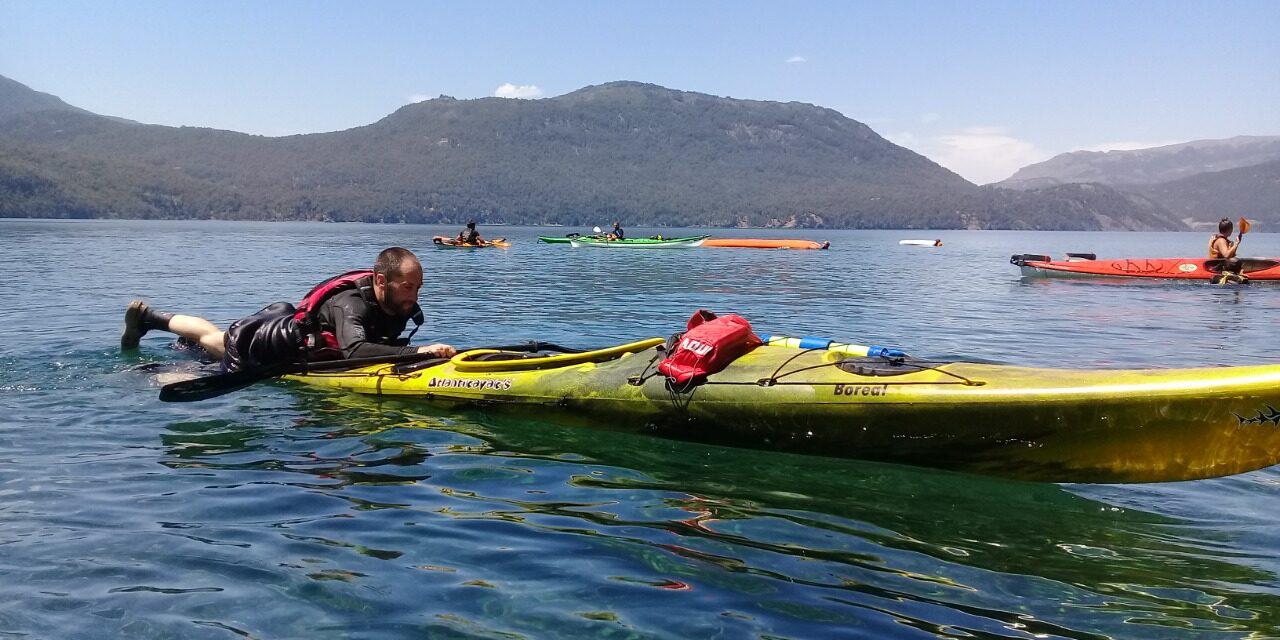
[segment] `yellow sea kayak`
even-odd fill
[[[433,244],[438,248],[462,248],[467,249],[496,247],[497,248],[506,248],[510,247],[510,242],[503,238],[483,242],[482,244],[476,244],[460,242],[455,239],[442,236],[433,236]]]
[[[352,371],[291,376],[309,385],[387,396],[402,396],[493,407],[542,408],[599,426],[642,428],[673,437],[787,451],[895,462],[1054,482],[1149,482],[1206,478],[1244,472],[1280,463],[1280,365],[1164,370],[1074,370],[862,357],[842,351],[767,345],[756,348],[687,394],[670,391],[656,371],[662,340],[657,338],[597,351],[554,355],[470,350],[449,360],[405,365],[377,365]]]

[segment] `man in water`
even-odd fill
[[[150,330],[165,330],[203,348],[211,356],[220,360],[228,372],[299,361],[394,356],[422,353],[449,358],[457,351],[447,344],[411,347],[406,339],[398,339],[410,318],[421,324],[421,313],[417,301],[423,278],[422,266],[412,251],[394,246],[378,254],[372,272],[350,272],[330,279],[314,288],[298,307],[283,302],[270,305],[253,315],[233,323],[225,332],[204,318],[155,311],[139,299],[132,302],[126,310],[121,345],[124,349],[137,348],[140,338]]]
[[[486,243],[480,236],[476,228],[476,220],[469,220],[464,230],[460,232],[456,239],[458,243],[476,245],[482,245]]]
[[[1243,230],[1237,237],[1236,243],[1231,242],[1230,237],[1234,226],[1231,220],[1224,218],[1219,221],[1218,232],[1212,238],[1209,247],[1209,258],[1230,260],[1235,258],[1243,235]]]

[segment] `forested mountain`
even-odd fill
[[[1172,181],[1203,173],[1222,171],[1280,160],[1280,136],[1237,136],[1232,138],[1216,140],[1202,140],[1145,149],[1098,152],[1094,151],[1078,151],[1060,154],[1048,160],[1025,167],[997,185],[1009,188],[1036,188],[1065,183],[1100,183],[1114,186],[1145,185]]]
[[[1280,230],[1280,159],[1267,163],[1195,175],[1182,179],[1144,187],[1142,192],[1181,218],[1199,222],[1207,227],[1223,217],[1233,219],[1242,216],[1261,222],[1260,230]]]
[[[471,217],[490,222],[579,225],[619,217],[631,224],[883,228],[1027,228],[1032,229],[1181,228],[1181,224],[1153,202],[1101,186],[1054,188],[1020,192],[974,185],[922,156],[887,141],[865,125],[831,110],[805,104],[730,99],[631,82],[613,82],[542,100],[439,98],[409,105],[372,124],[343,131],[272,138],[211,129],[149,125],[91,114],[9,80],[0,84],[0,150],[0,216],[361,220],[407,222],[455,222]]]
[[[1108,185],[1130,196],[1152,202],[1189,227],[1213,227],[1219,219],[1244,216],[1261,223],[1260,229],[1280,230],[1280,136],[1238,136],[1220,140],[1205,140],[1132,151],[1093,152],[1083,151],[1061,154],[1047,161],[1025,167],[996,187],[1041,191],[1052,185]]]

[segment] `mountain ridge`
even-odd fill
[[[1152,201],[1095,188],[1059,188],[1023,193],[979,187],[919,154],[889,142],[865,124],[814,104],[733,99],[626,80],[587,87],[556,97],[533,100],[436,98],[404,106],[374,122],[342,131],[270,137],[213,129],[142,124],[105,117],[42,99],[24,101],[36,107],[0,118],[0,148],[15,159],[0,165],[0,214],[53,215],[61,206],[94,217],[154,217],[355,220],[395,222],[454,222],[472,217],[492,222],[577,225],[603,216],[624,218],[635,224],[717,226],[794,224],[854,228],[1181,228],[1181,224]]]
[[[1220,217],[1232,219],[1242,216],[1263,223],[1262,228],[1268,230],[1280,228],[1280,159],[1264,163],[1193,175],[1177,180],[1141,187],[1141,193],[1187,221],[1194,227],[1213,228]]]
[[[996,184],[1008,188],[1037,187],[1054,184],[1094,182],[1114,186],[1148,185],[1180,179],[1193,175],[1255,165],[1280,159],[1280,136],[1241,136],[1221,139],[1205,139],[1133,150],[1094,151],[1082,150],[1060,154],[1048,160],[1023,167],[1009,178]]]
[[[68,104],[61,99],[50,94],[37,91],[26,85],[10,78],[0,76],[0,119],[21,113],[42,110],[59,110],[89,113],[89,112]]]

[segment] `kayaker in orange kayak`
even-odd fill
[[[1226,218],[1219,221],[1218,232],[1211,239],[1209,247],[1209,259],[1235,259],[1243,234],[1243,228],[1234,243],[1229,239],[1234,227],[1233,222]]]
[[[488,243],[481,238],[476,228],[476,220],[469,220],[465,228],[458,235],[456,239],[457,243],[472,245],[482,246]]]

